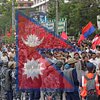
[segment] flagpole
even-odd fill
[[[15,30],[15,9],[14,4],[14,0],[12,0],[12,34]]]
[[[58,0],[56,0],[56,34],[58,34]]]

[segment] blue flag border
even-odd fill
[[[47,27],[42,26],[38,22],[31,18],[27,16],[18,10],[16,10],[16,84],[17,84],[16,89],[18,91],[20,90],[20,91],[25,91],[26,90],[26,91],[32,91],[32,90],[35,90],[35,88],[34,89],[19,89],[18,84],[19,82],[18,82],[18,22],[19,20],[18,20],[18,16],[19,14],[23,16],[29,20],[37,25],[45,29],[47,32],[49,32],[50,34],[52,34],[58,38],[60,38],[62,41],[66,42],[69,45],[72,46],[73,49],[72,51],[80,51],[80,48],[77,47],[67,41],[61,38],[60,35],[57,34],[55,34],[55,32],[53,32],[45,27]],[[70,80],[68,78],[66,78],[62,75],[74,87],[74,85],[72,84],[72,82],[70,82]],[[71,92],[73,91],[74,88],[71,89],[65,89],[65,91],[67,90],[67,91],[70,91]],[[60,50],[65,50],[62,48],[62,49],[60,49]],[[50,49],[46,49],[46,50],[50,50]],[[56,69],[54,65],[53,66]],[[58,49],[59,50],[57,47],[56,49]],[[41,49],[38,49],[41,50]],[[44,89],[41,89],[44,90]],[[50,89],[53,90],[53,89]],[[68,50],[68,51],[70,51]],[[58,71],[60,73],[60,72]],[[45,49],[44,50],[45,50]],[[36,89],[37,90],[37,89]],[[62,89],[61,90],[62,90]],[[64,89],[63,90],[64,90]]]

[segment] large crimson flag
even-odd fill
[[[54,88],[59,88],[66,89],[72,91],[73,89],[73,85],[70,79],[66,78],[57,70],[53,64],[46,59],[45,60],[43,54],[42,56],[39,50],[43,50],[58,49],[66,49],[66,48],[71,50],[75,50],[72,46],[63,41],[60,37],[61,36],[56,36],[49,30],[43,27],[36,21],[30,18],[18,11],[17,10],[16,17],[17,26],[16,29],[16,36],[17,54],[17,83],[18,89],[22,90],[23,89],[37,89],[41,87],[42,89],[49,88],[56,89]],[[66,85],[65,88],[61,84],[59,87],[59,81],[56,81],[59,76],[59,79],[63,80]]]

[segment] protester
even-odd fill
[[[9,68],[6,70],[5,85],[5,89],[7,92],[6,96],[7,94],[7,100],[13,100],[13,91],[12,87],[13,83],[11,82],[13,82],[12,75],[13,75],[12,71],[15,67],[15,63],[12,61],[10,61],[8,65]],[[10,60],[12,60],[11,58]]]
[[[75,64],[76,67],[75,67],[78,74],[77,73],[78,80],[81,84],[81,82],[82,70],[81,72],[82,68],[82,63],[81,58],[78,52],[77,52],[75,53],[74,54],[74,58],[77,62]]]
[[[28,100],[39,100],[41,97],[41,92],[43,92],[45,94],[43,94],[45,98],[42,99],[45,100],[46,100],[54,98],[56,100],[63,100],[63,98],[64,96],[66,100],[80,100],[80,99],[79,95],[83,96],[81,97],[88,100],[92,99],[90,100],[97,100],[92,98],[97,96],[100,100],[100,95],[98,86],[96,86],[96,91],[97,95],[91,96],[86,91],[84,88],[86,88],[83,84],[83,75],[84,77],[89,75],[88,79],[89,78],[90,78],[94,75],[96,78],[98,75],[98,82],[100,85],[100,46],[97,46],[95,50],[94,50],[85,42],[83,42],[82,45],[81,51],[77,51],[72,52],[65,50],[61,50],[57,49],[53,50],[47,50],[43,51],[43,57],[38,60],[43,63],[42,66],[44,66],[45,70],[43,74],[44,74],[43,78],[41,77],[38,82],[39,83],[35,83],[36,85],[40,85],[39,88],[40,86],[39,90],[27,91],[28,90],[18,92],[18,90],[16,93],[16,83],[14,82],[16,79],[16,73],[15,75],[16,69],[16,62],[15,46],[16,45],[12,44],[3,45],[0,50],[0,74],[1,84],[3,83],[0,88],[5,88],[7,89],[3,91],[3,93],[8,99],[9,100],[14,100],[12,99],[18,100],[16,99],[22,100],[20,99],[24,98]],[[59,76],[60,75],[66,77],[64,78],[68,78],[71,83],[74,87],[72,91],[68,91],[68,89],[66,89],[66,85],[62,77],[59,78]],[[41,86],[42,84],[46,86],[47,87],[49,87],[50,84],[54,85],[50,87],[62,87],[62,89],[57,89],[53,91],[49,91],[46,88],[44,92],[41,90]],[[57,73],[56,75],[56,71],[59,72],[59,75]],[[24,51],[22,51],[23,55],[24,55]],[[67,94],[63,94],[64,91]],[[95,66],[96,68],[96,74],[95,71]],[[79,91],[80,86],[82,87]],[[85,96],[82,94],[86,93]],[[76,45],[77,45],[77,43],[73,43]],[[25,56],[26,58],[27,56],[27,55]],[[49,63],[47,62],[48,60],[49,62]],[[4,99],[5,98],[1,99],[4,100]],[[44,59],[45,57],[45,61]],[[6,87],[5,85],[6,83]],[[80,92],[81,89],[81,93]],[[88,63],[90,64],[87,64]],[[92,63],[94,64],[91,64]],[[52,67],[53,66],[55,67]],[[6,94],[8,95],[5,95]]]
[[[63,83],[62,78],[60,75],[58,75],[54,69],[54,68],[53,68],[50,66],[49,65],[48,75],[44,80],[44,87],[45,85],[44,93],[44,97],[45,99],[43,100],[63,100],[63,96],[62,98],[63,94],[63,90],[62,92],[63,87]],[[55,66],[55,69],[59,71],[61,75],[63,75],[63,71],[62,73],[61,68],[63,65],[64,64],[60,61],[59,61],[53,66]],[[53,87],[55,88],[52,88]]]
[[[96,66],[97,69],[98,66],[98,62],[97,58],[96,53],[92,53],[92,57],[89,61],[92,63]]]
[[[95,65],[93,63],[89,62],[86,64],[87,66],[88,73],[86,75],[82,76],[82,88],[81,95],[83,99],[90,100],[98,100],[98,95],[100,95],[100,91],[99,87],[98,83],[99,84],[98,78],[96,74],[94,74]]]
[[[75,100],[80,100],[80,97],[79,97],[79,81],[78,81],[77,72],[75,67],[75,64],[77,61],[74,59],[73,58],[70,58],[67,62],[69,64],[70,68],[67,69],[66,71],[64,71],[64,76],[66,77],[67,75],[68,79],[70,79],[71,82],[74,85],[74,88],[73,91],[70,92],[70,91],[68,91],[67,90],[65,91],[66,92],[66,100],[74,100],[75,99]],[[66,67],[66,64],[65,67]],[[71,68],[71,69],[70,69]]]
[[[38,78],[35,78],[34,86],[37,87],[39,87],[35,89],[35,88],[32,90],[30,92],[30,100],[39,100],[41,96],[41,92],[40,89],[42,84],[42,80],[40,74]],[[26,92],[27,94],[27,91]]]
[[[99,65],[96,72],[97,72],[98,77],[98,81],[100,85],[100,63]],[[99,93],[98,100],[100,100],[100,95]]]
[[[1,57],[1,61],[4,63],[8,63],[8,59],[7,52],[5,51],[3,51],[3,53]]]

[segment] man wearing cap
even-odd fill
[[[66,94],[66,100],[80,100],[79,95],[79,91],[78,93],[79,88],[79,84],[77,76],[76,68],[75,67],[75,63],[78,61],[74,60],[76,59],[70,58],[67,62],[68,65],[65,65],[65,69],[66,69],[64,72],[64,76],[68,78],[69,78],[70,82],[73,84],[74,88],[72,91],[68,91],[67,89],[65,90]]]

